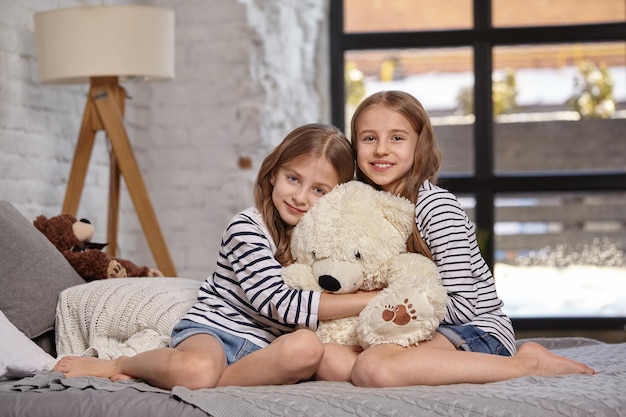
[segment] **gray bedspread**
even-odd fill
[[[136,392],[137,396],[146,395],[158,406],[158,397],[171,403],[169,407],[182,403],[195,406],[194,412],[202,410],[207,415],[214,417],[260,416],[468,416],[608,416],[626,416],[626,343],[608,344],[585,338],[536,339],[556,353],[589,364],[599,372],[595,375],[576,375],[557,377],[528,377],[488,384],[463,384],[433,387],[420,386],[379,389],[358,388],[346,383],[308,382],[290,386],[230,387],[191,391],[181,387],[174,388],[171,392],[158,389],[139,381],[128,381],[124,383],[113,383],[105,379],[89,377],[66,379],[59,373],[42,373],[29,378],[0,385],[0,415],[9,417],[15,415],[39,415],[14,407],[20,395],[29,395],[29,406],[34,408],[38,393],[44,393],[48,402],[57,394],[61,400],[63,393],[81,391],[88,392]],[[192,415],[188,412],[179,414],[141,413],[125,408],[129,415]],[[5,410],[15,410],[16,414],[5,414]],[[88,414],[84,413],[75,415],[110,415],[106,414]],[[83,411],[90,408],[85,402]],[[61,414],[69,417],[75,414]]]

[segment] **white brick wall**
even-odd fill
[[[123,83],[132,99],[127,101],[126,118],[128,131],[153,204],[179,276],[202,279],[213,270],[223,228],[234,213],[252,203],[252,184],[262,158],[289,130],[303,123],[329,120],[327,29],[327,0],[198,0],[194,1],[138,1],[134,3],[171,7],[176,13],[176,78],[173,82],[150,84]],[[91,4],[128,4],[128,1],[74,1],[0,0],[0,198],[11,202],[30,220],[41,214],[52,216],[60,213],[88,85],[45,86],[38,81],[32,16],[36,12],[54,8]],[[108,178],[108,145],[103,133],[98,133],[78,216],[92,219],[97,231],[96,239],[103,242],[106,237],[106,209]],[[123,190],[119,241],[121,256],[142,264],[155,265],[129,196]],[[252,169],[239,169],[238,162],[242,156],[253,160]]]

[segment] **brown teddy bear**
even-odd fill
[[[88,281],[111,278],[136,277],[160,277],[164,276],[159,270],[145,266],[139,266],[128,260],[117,258],[113,258],[101,250],[107,244],[91,243],[95,230],[87,219],[79,220],[70,214],[62,214],[49,218],[40,214],[33,222],[34,226],[47,237],[64,256],[81,277]]]

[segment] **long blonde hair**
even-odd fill
[[[419,100],[407,93],[402,91],[391,90],[376,93],[363,100],[356,109],[351,122],[351,139],[353,150],[356,156],[357,141],[356,136],[358,120],[362,112],[369,107],[378,105],[383,106],[404,116],[418,135],[417,145],[415,149],[413,164],[411,171],[405,179],[397,193],[416,204],[420,186],[426,179],[436,185],[442,158],[442,153],[435,141],[434,132],[428,115]],[[420,234],[415,223],[414,230],[407,243],[408,251],[417,252],[432,258],[431,250],[426,244]],[[356,178],[379,189],[381,188],[362,173],[357,164],[356,171]]]
[[[255,203],[277,247],[275,258],[285,267],[294,262],[290,250],[290,238],[293,227],[283,221],[272,201],[272,191],[271,176],[277,170],[295,161],[307,158],[322,158],[332,165],[337,174],[340,184],[354,179],[355,162],[353,153],[349,142],[343,133],[337,128],[331,125],[313,123],[301,126],[289,132],[283,140],[264,160],[259,170],[254,188],[254,197]]]

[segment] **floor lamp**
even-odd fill
[[[107,238],[108,242],[107,251],[111,256],[116,256],[120,185],[120,177],[123,177],[157,266],[165,276],[176,276],[176,272],[164,239],[132,149],[124,123],[124,113],[126,93],[119,83],[119,79],[135,79],[160,81],[174,79],[174,15],[171,10],[142,6],[84,6],[36,13],[34,18],[40,79],[43,83],[54,84],[89,82],[90,85],[63,205],[62,212],[76,215],[97,131],[105,131],[111,146]]]

